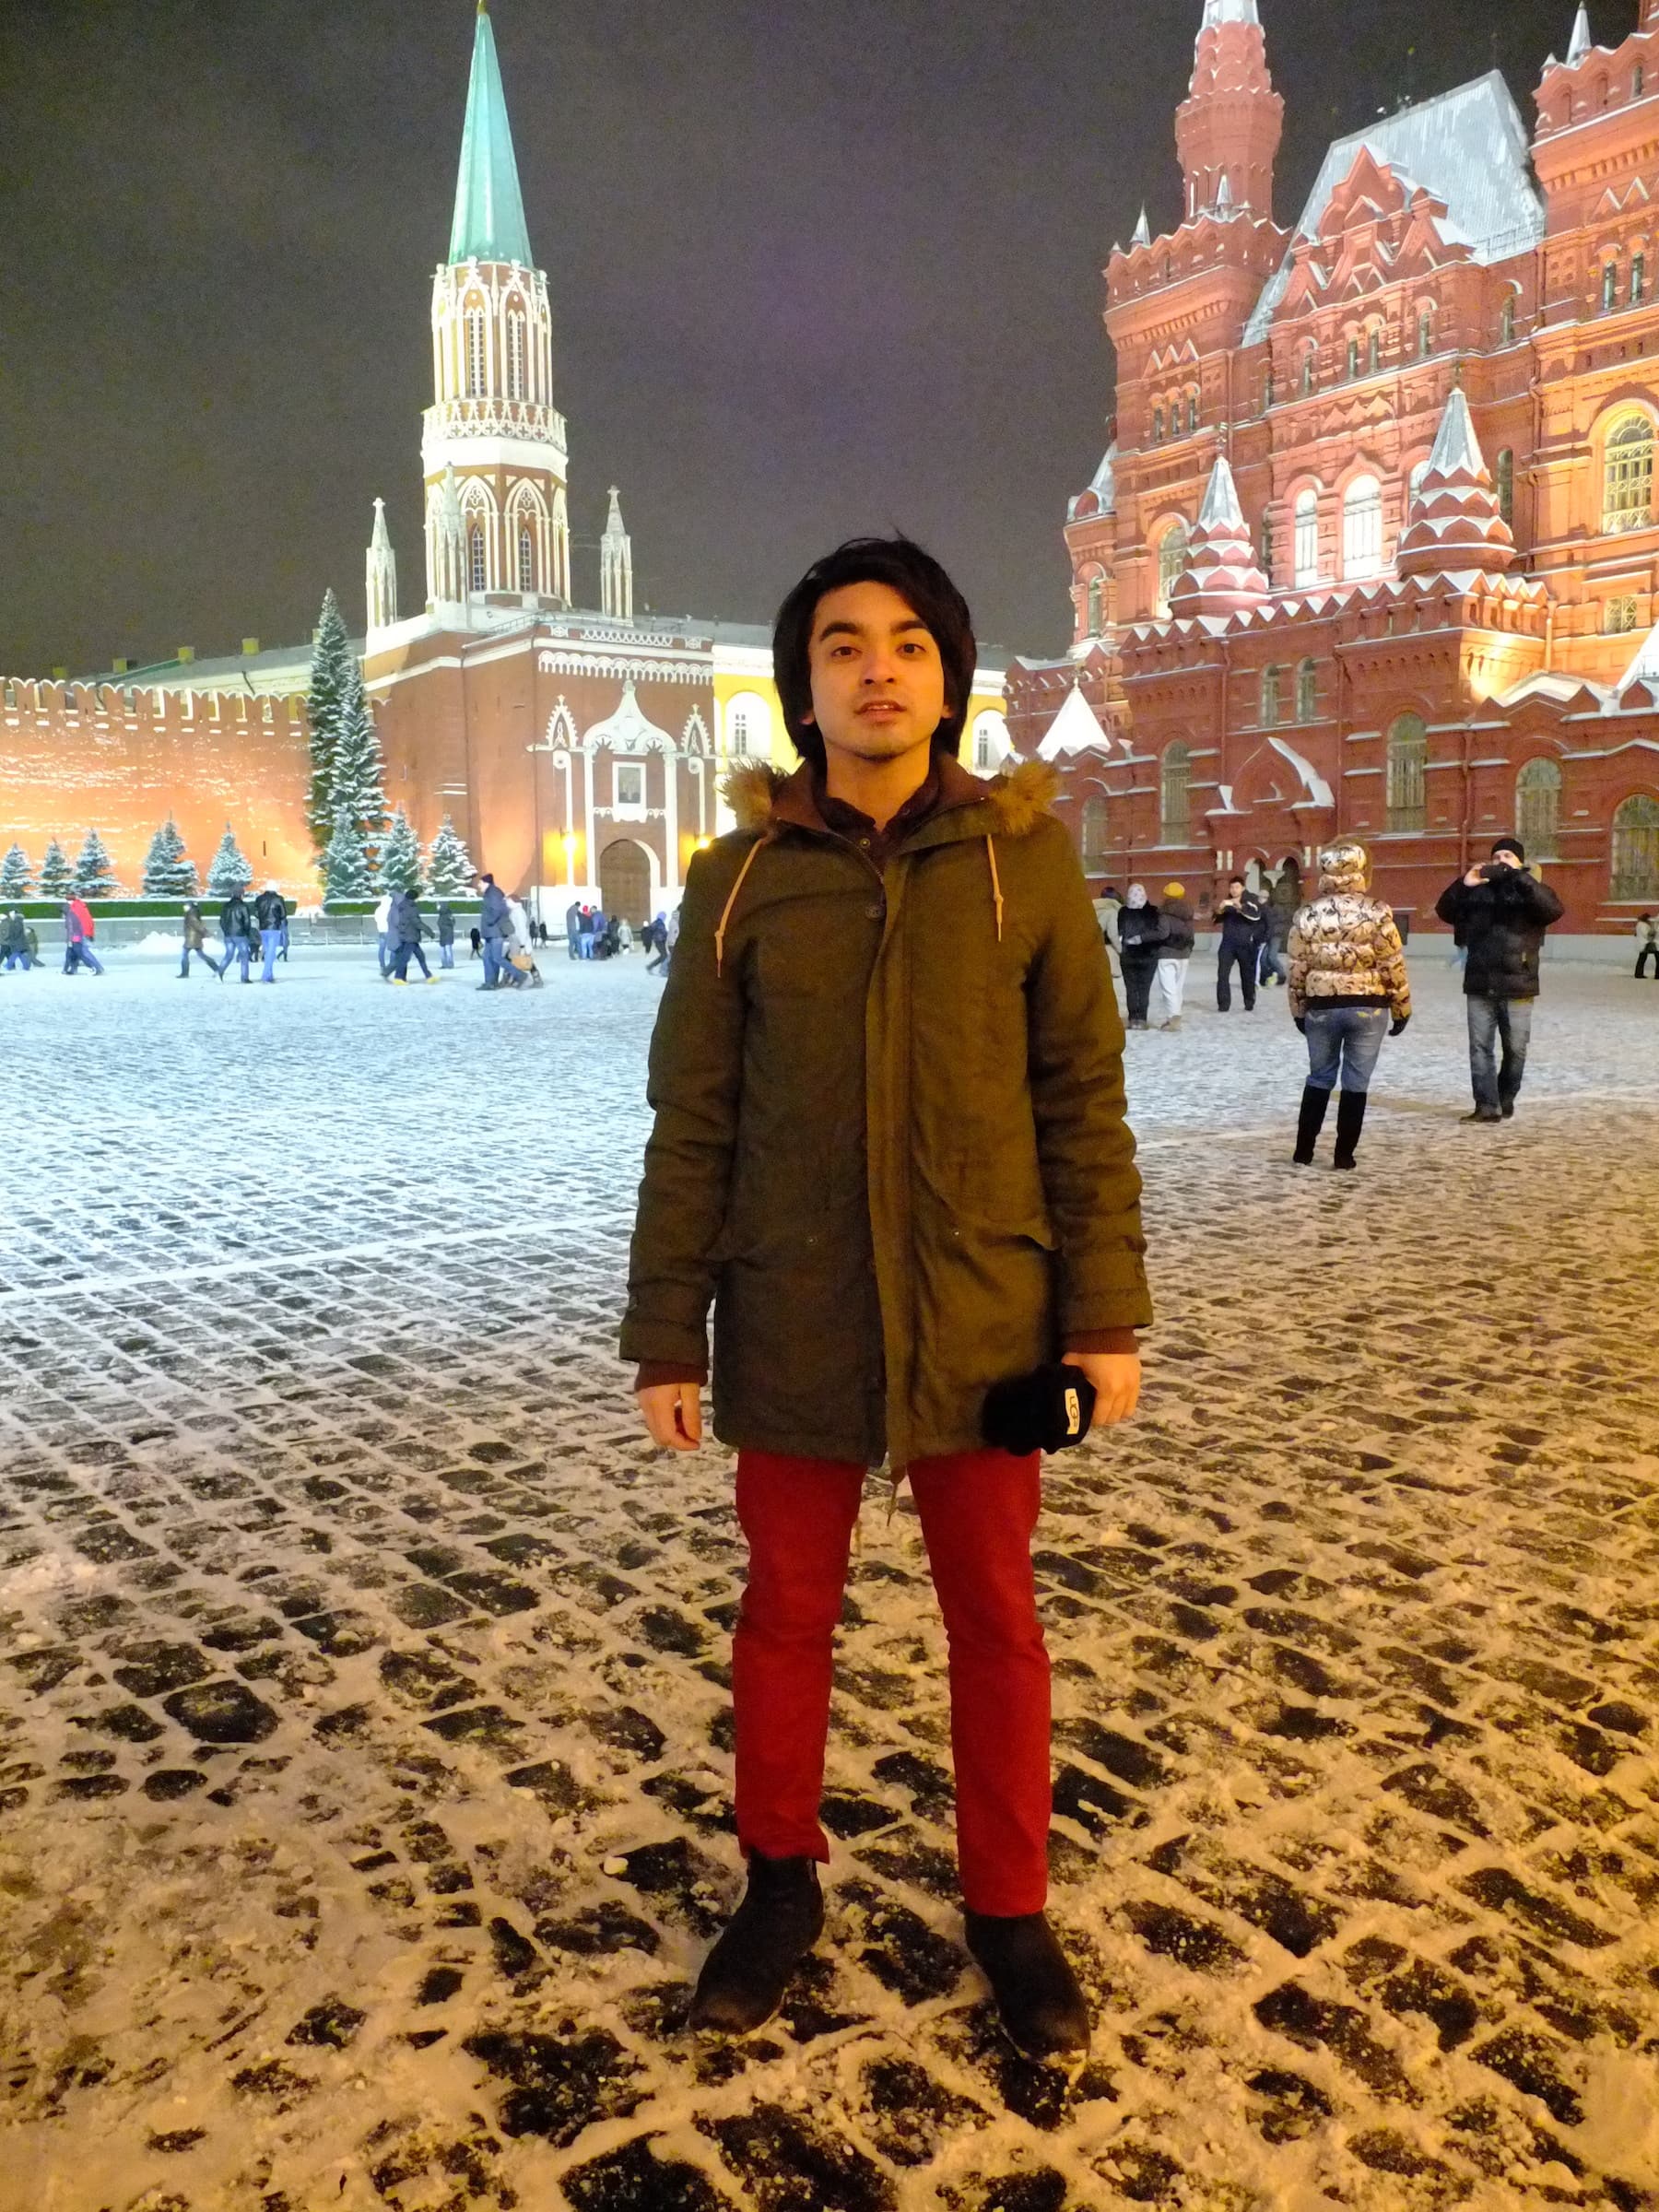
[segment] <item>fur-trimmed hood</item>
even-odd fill
[[[1029,834],[1051,810],[1061,785],[1058,772],[1047,762],[1033,760],[988,780],[972,775],[951,755],[940,759],[941,810],[985,805],[995,818],[984,827],[989,834],[1019,837]],[[741,831],[764,834],[788,825],[824,828],[813,795],[812,771],[805,765],[789,773],[767,763],[753,763],[730,772],[721,789]]]

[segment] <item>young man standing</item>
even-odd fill
[[[1529,871],[1521,840],[1505,836],[1494,842],[1488,863],[1476,865],[1441,895],[1435,910],[1466,949],[1465,982],[1474,1109],[1464,1120],[1489,1124],[1512,1118],[1524,1077],[1530,1041],[1534,1005],[1540,992],[1540,957],[1545,933],[1565,912],[1559,897]],[[1501,1065],[1496,1051],[1501,1040]]]
[[[1244,878],[1235,877],[1230,883],[1228,896],[1219,908],[1220,940],[1218,967],[1217,999],[1218,1012],[1231,1011],[1231,973],[1236,967],[1246,1012],[1255,1010],[1257,971],[1265,910],[1261,901],[1249,892]]]
[[[1095,1428],[1127,1419],[1139,1395],[1135,1328],[1150,1321],[1133,1139],[1124,1121],[1122,1022],[1077,855],[1048,806],[1055,782],[1041,763],[986,784],[957,761],[977,653],[967,606],[938,564],[906,540],[857,540],[818,562],[785,601],[775,628],[774,670],[799,770],[746,769],[727,787],[741,827],[693,860],[651,1055],[653,1109],[621,1341],[652,1437],[669,1450],[699,1448],[710,1301],[714,1305],[713,1430],[737,1453],[736,1506],[750,1560],[734,1647],[737,1826],[749,1887],[700,1977],[692,2024],[743,2034],[770,2018],[823,1924],[817,1866],[830,1855],[819,1817],[836,1625],[866,1471],[886,1462],[912,1486],[947,1630],[959,1854],[969,1947],[990,1978],[1006,2029],[1028,2053],[1058,2056],[1088,2048],[1088,2006],[1044,1914],[1051,1797],[1049,1675],[1029,1551],[1040,1508],[1040,1460],[984,1447],[985,1394],[1064,1355],[1096,1386]]]

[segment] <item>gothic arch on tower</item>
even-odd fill
[[[507,512],[507,551],[512,587],[524,594],[540,594],[546,590],[550,567],[549,555],[550,522],[546,500],[538,486],[527,480],[519,482],[509,498]]]
[[[708,756],[712,749],[708,730],[700,708],[694,706],[686,723],[681,738],[681,749],[688,755]]]
[[[547,724],[545,743],[550,748],[578,749],[580,742],[574,717],[562,693],[556,703]]]
[[[460,488],[465,549],[465,579],[468,591],[477,593],[501,589],[499,555],[499,512],[493,491],[477,477],[465,479]]]

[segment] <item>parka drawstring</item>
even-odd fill
[[[990,865],[995,912],[996,938],[999,945],[1003,942],[1003,921],[1005,902],[1001,888],[993,837],[988,833],[985,840]]]
[[[773,841],[771,832],[758,839],[747,854],[722,914],[715,935],[716,970],[717,980],[723,976],[724,942],[728,924],[747,876],[762,848]]]

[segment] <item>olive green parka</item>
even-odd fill
[[[688,873],[679,937],[651,1048],[649,1099],[654,1111],[632,1248],[622,1357],[707,1372],[707,1312],[714,1306],[713,1429],[726,1445],[879,1465],[981,1448],[981,1413],[989,1386],[1050,1361],[1076,1336],[1150,1322],[1134,1143],[1124,1114],[1123,1030],[1100,937],[1070,837],[1048,808],[1058,779],[1033,763],[987,784],[942,757],[940,805],[902,841],[884,869],[821,820],[808,772],[749,768],[726,785],[740,827],[695,858]]]

